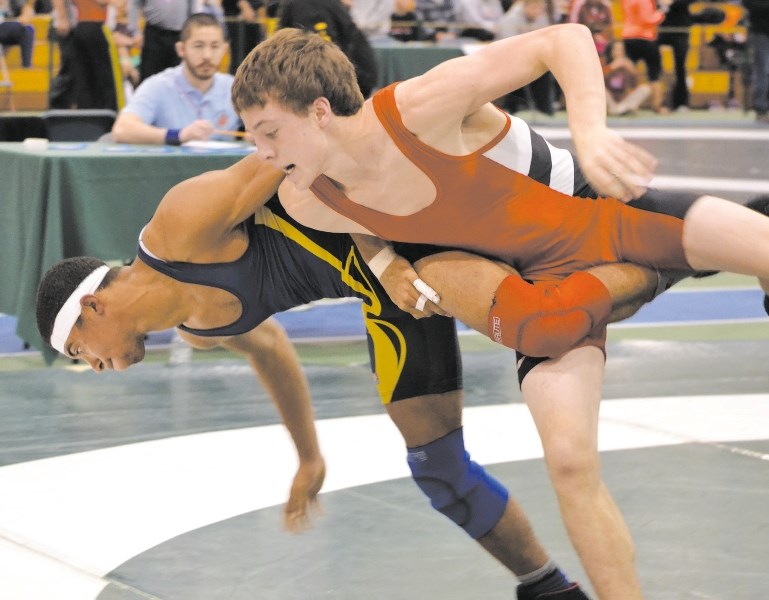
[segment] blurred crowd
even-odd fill
[[[727,25],[707,42],[722,69],[731,73],[730,90],[722,105],[754,110],[758,121],[769,123],[769,5],[765,0],[748,0],[716,3],[685,0],[423,0],[0,0],[0,43],[5,47],[19,45],[23,67],[30,67],[35,39],[31,19],[35,14],[52,13],[54,37],[61,49],[61,67],[50,88],[51,108],[122,108],[142,82],[183,62],[180,38],[184,23],[191,14],[208,14],[222,25],[227,51],[220,60],[228,60],[231,74],[249,51],[277,27],[299,27],[312,30],[339,45],[355,63],[362,92],[368,96],[377,85],[377,64],[374,46],[402,42],[449,44],[479,43],[516,35],[561,22],[581,23],[591,30],[604,69],[609,113],[617,115],[632,114],[643,106],[660,114],[690,109],[691,76],[687,71],[691,27],[696,24]],[[549,74],[499,101],[509,111],[532,109],[549,115],[563,106],[556,82]],[[664,77],[662,47],[669,47],[673,64],[672,75]],[[750,95],[738,100],[735,90],[737,78]]]

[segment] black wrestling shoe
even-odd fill
[[[517,589],[517,600],[590,600],[588,596],[581,590],[578,584],[574,583],[569,588],[558,591],[539,594],[535,596],[528,593],[522,585],[519,585]]]
[[[765,295],[763,303],[764,309],[768,316],[769,316],[769,295]]]

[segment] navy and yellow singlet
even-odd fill
[[[224,289],[237,297],[243,306],[240,318],[227,326],[203,330],[193,329],[180,325],[180,329],[199,336],[232,336],[247,332],[275,313],[319,299],[353,297],[361,298],[372,369],[376,377],[379,394],[384,404],[410,397],[447,392],[461,388],[461,361],[453,318],[437,317],[415,319],[395,306],[361,257],[350,235],[323,232],[306,228],[287,215],[278,199],[274,197],[245,224],[249,238],[248,248],[240,258],[232,262],[208,264],[163,261],[155,257],[139,242],[137,253],[139,258],[150,267],[178,281]]]

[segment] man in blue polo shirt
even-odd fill
[[[177,145],[191,140],[232,139],[231,136],[217,134],[217,131],[237,131],[241,121],[231,105],[230,92],[233,76],[219,72],[219,67],[228,47],[221,24],[210,14],[198,13],[190,16],[184,23],[176,49],[182,63],[150,77],[141,84],[116,119],[112,131],[114,141],[124,143],[165,144]]]

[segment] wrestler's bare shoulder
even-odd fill
[[[288,214],[298,222],[308,227],[318,230],[339,233],[360,233],[372,235],[370,231],[357,223],[338,213],[323,203],[309,190],[298,190],[290,181],[284,181],[281,185],[278,192],[280,201]]]
[[[395,93],[396,103],[404,126],[424,143],[446,154],[460,156],[471,153],[494,137],[504,126],[506,119],[492,104],[486,103],[476,107],[463,100],[444,99],[448,92],[443,88],[442,82],[418,86],[419,80],[425,81],[426,75],[398,85]]]
[[[395,88],[395,102],[402,121],[405,127],[426,143],[433,145],[433,142],[452,132],[456,132],[466,113],[466,103],[453,98],[447,78],[441,75],[443,70],[433,69],[427,74],[405,81]]]
[[[177,184],[164,197],[145,231],[147,238],[156,239],[153,250],[166,259],[185,260],[187,255],[204,251],[220,252],[223,247],[231,247],[234,239],[241,237],[238,226],[276,193],[284,174],[257,159],[253,154],[226,169],[210,171]]]

